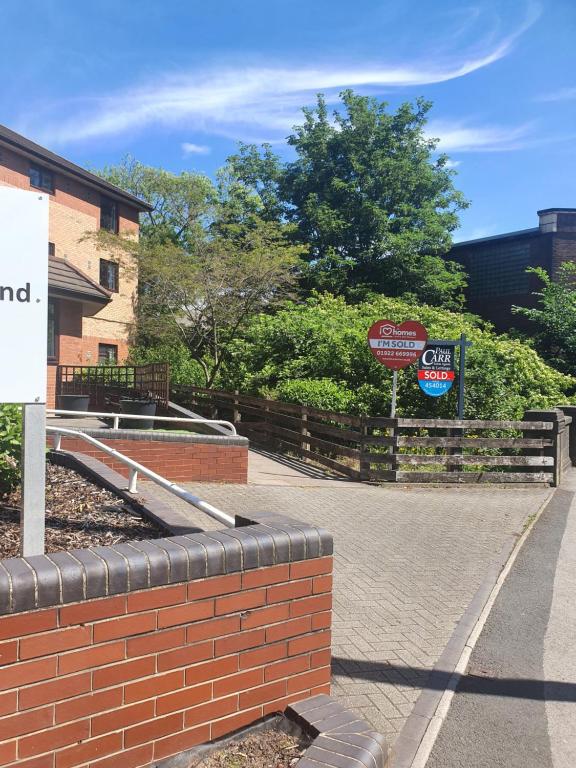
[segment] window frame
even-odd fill
[[[116,366],[118,363],[118,345],[113,344],[99,343],[98,346],[98,365],[112,365]],[[101,353],[103,348],[109,351],[113,350],[114,359],[112,362],[108,356],[106,360],[101,360]]]
[[[54,172],[42,165],[31,163],[29,166],[29,181],[32,188],[41,190],[50,194],[55,194],[55,176]],[[32,182],[32,172],[33,170],[39,173],[41,182],[38,186]],[[52,182],[51,186],[47,186],[42,184],[44,174],[49,174],[51,178]]]
[[[100,199],[100,229],[110,232],[114,234],[118,234],[119,230],[119,207],[118,202],[111,198],[106,197],[102,196]],[[112,228],[103,225],[102,221],[103,219],[103,207],[105,204],[109,204],[113,206],[115,211],[115,216],[114,227]]]
[[[103,287],[113,293],[119,293],[119,263],[109,259],[100,258],[99,263],[99,285]],[[109,287],[111,286],[107,283],[102,282],[102,269],[104,263],[108,267],[113,266],[115,275],[114,287]]]
[[[47,364],[57,364],[59,357],[59,303],[57,299],[50,297],[48,299],[48,309],[47,336],[50,322],[50,307],[53,306],[53,322],[54,344],[54,355],[49,355],[48,340],[47,338]]]

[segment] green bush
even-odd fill
[[[188,349],[182,344],[167,344],[150,347],[138,346],[131,349],[128,364],[133,365],[145,365],[151,363],[169,363],[170,369],[170,382],[175,385],[182,385],[205,386],[205,378],[200,364],[193,359]]]
[[[20,406],[8,404],[0,405],[0,493],[6,493],[13,489],[20,481],[20,469],[22,438],[22,414]]]
[[[550,407],[569,400],[576,387],[576,380],[553,369],[526,343],[495,333],[492,327],[473,315],[459,314],[401,299],[380,296],[352,306],[343,299],[324,295],[314,297],[301,304],[289,303],[275,314],[256,315],[230,351],[231,355],[216,386],[222,388],[261,395],[267,394],[313,406],[330,402],[339,403],[338,409],[353,413],[386,415],[390,409],[392,372],[376,362],[367,345],[367,330],[375,320],[386,318],[399,323],[408,319],[420,320],[427,328],[430,338],[457,339],[463,331],[474,345],[467,351],[465,414],[467,418],[513,419],[521,417],[525,409]],[[415,417],[455,417],[457,392],[455,386],[447,396],[432,398],[424,395],[417,384],[416,364],[399,372],[397,415]]]
[[[338,412],[345,412],[349,410],[353,401],[352,393],[345,387],[329,379],[307,379],[303,380],[290,380],[281,382],[273,394],[278,400],[305,405],[320,409]]]

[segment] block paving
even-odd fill
[[[432,488],[380,487],[338,481],[302,479],[301,486],[295,472],[287,484],[238,485],[190,484],[189,489],[227,513],[280,512],[328,529],[334,536],[335,559],[334,570],[333,659],[332,693],[342,705],[352,707],[375,729],[386,734],[392,744],[406,720],[455,627],[493,563],[511,535],[520,535],[528,518],[536,512],[551,492],[542,487],[512,489],[469,487]],[[164,502],[174,506],[200,528],[217,529],[220,525],[177,499],[147,484],[150,494],[159,494]]]

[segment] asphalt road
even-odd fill
[[[467,672],[462,678],[427,764],[428,768],[574,768],[576,764],[576,523],[575,480],[570,480],[562,489],[558,489],[521,550],[504,584],[471,657]]]

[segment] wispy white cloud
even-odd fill
[[[428,137],[438,139],[438,150],[448,152],[491,152],[517,150],[530,146],[535,139],[532,133],[532,125],[526,124],[514,128],[502,126],[473,126],[462,122],[432,121],[428,125],[426,131]]]
[[[181,144],[181,148],[184,156],[195,155],[206,155],[210,153],[210,147],[205,145],[200,145],[193,143],[189,142],[185,142]]]
[[[576,100],[576,86],[574,87],[567,87],[561,88],[546,94],[540,94],[539,101],[547,102],[564,101]]]
[[[513,32],[496,40],[479,43],[464,53],[437,53],[411,62],[372,66],[342,66],[330,61],[321,66],[262,66],[237,69],[230,68],[165,75],[145,86],[128,88],[105,97],[91,97],[82,104],[75,101],[69,119],[62,119],[61,105],[52,118],[47,114],[35,131],[33,117],[25,121],[27,130],[41,140],[56,144],[67,144],[75,141],[90,140],[136,132],[153,125],[255,140],[274,139],[286,134],[301,117],[300,106],[312,101],[317,91],[323,91],[331,98],[342,88],[395,88],[440,83],[462,77],[488,66],[509,54],[520,35],[540,16],[540,6],[531,4],[524,20]],[[505,147],[505,138],[495,129],[473,129],[469,127],[443,125],[443,131],[436,134],[442,139],[441,148],[468,151],[472,148]],[[186,149],[182,151],[192,154],[196,149]]]
[[[457,168],[457,167],[461,165],[462,160],[458,160],[448,159],[445,165],[446,168],[451,169]]]

